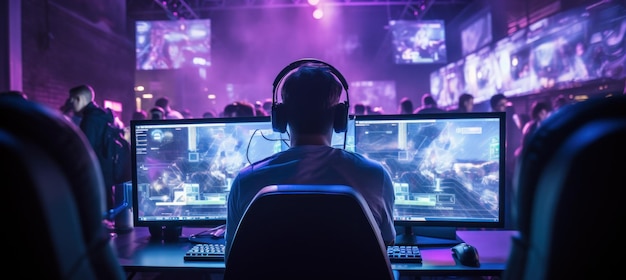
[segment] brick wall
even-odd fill
[[[83,83],[92,85],[96,92],[96,103],[103,105],[104,99],[116,101],[123,104],[122,118],[127,124],[134,109],[134,50],[132,36],[127,33],[125,28],[118,28],[126,25],[124,0],[107,1],[112,7],[123,8],[122,15],[118,17],[110,17],[111,11],[104,7],[95,10],[89,5],[80,5],[83,1],[59,0],[55,1],[23,0],[22,8],[23,91],[33,100],[57,108],[66,100],[69,88]]]

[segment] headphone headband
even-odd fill
[[[277,90],[280,83],[289,73],[297,68],[306,64],[312,63],[321,64],[329,68],[332,74],[339,80],[342,85],[343,89],[347,92],[349,87],[346,79],[335,67],[328,63],[317,59],[309,58],[305,58],[294,61],[280,71],[273,83],[273,104],[277,104],[278,95]],[[350,95],[346,94],[346,104],[350,105],[349,104],[349,96]]]
[[[284,78],[295,69],[307,64],[319,64],[328,68],[333,76],[338,79],[346,93],[346,102],[340,102],[333,107],[335,117],[333,125],[335,132],[346,132],[349,113],[349,104],[348,83],[342,74],[334,67],[328,63],[317,59],[305,58],[294,61],[279,72],[273,83],[272,102],[272,108],[271,117],[273,130],[277,132],[283,133],[286,131],[289,115],[283,103],[278,103],[278,88]],[[344,140],[344,147],[345,145],[345,138]]]

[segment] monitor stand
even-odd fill
[[[451,247],[464,241],[456,234],[456,227],[421,227],[403,226],[404,231],[397,235],[396,238],[395,245],[417,245],[421,247]]]

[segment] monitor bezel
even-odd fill
[[[367,115],[357,116],[355,122],[355,134],[359,121],[396,120],[420,120],[435,119],[439,120],[454,119],[468,119],[495,118],[499,120],[499,136],[500,140],[499,159],[499,166],[498,201],[499,205],[498,214],[498,221],[471,221],[451,220],[447,221],[439,220],[435,221],[431,220],[414,220],[410,221],[402,220],[397,220],[394,215],[394,225],[398,227],[437,227],[460,228],[503,228],[505,223],[505,213],[507,205],[505,200],[506,184],[506,180],[505,176],[506,172],[505,150],[506,136],[506,113],[502,112],[446,112],[442,113],[419,114],[391,115]],[[355,146],[359,144],[355,137]]]
[[[139,220],[139,214],[138,207],[139,203],[138,192],[138,176],[136,168],[137,164],[136,141],[136,127],[144,125],[161,125],[184,124],[209,124],[230,123],[253,122],[266,122],[271,124],[271,118],[268,116],[256,116],[252,117],[230,117],[208,118],[176,119],[150,120],[130,120],[132,162],[132,194],[133,220],[134,226],[139,227],[209,227],[222,225],[226,223],[226,218],[222,219],[198,220],[159,220],[153,221]]]

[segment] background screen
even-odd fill
[[[447,61],[447,57],[445,35],[445,25],[443,20],[390,20],[389,25],[392,36],[392,42],[394,49],[394,60],[396,64],[444,63]]]
[[[178,69],[186,67],[206,67],[211,65],[211,23],[210,19],[204,19],[200,20],[170,21],[138,21],[135,23],[136,41],[136,70],[142,70],[165,69]]]

